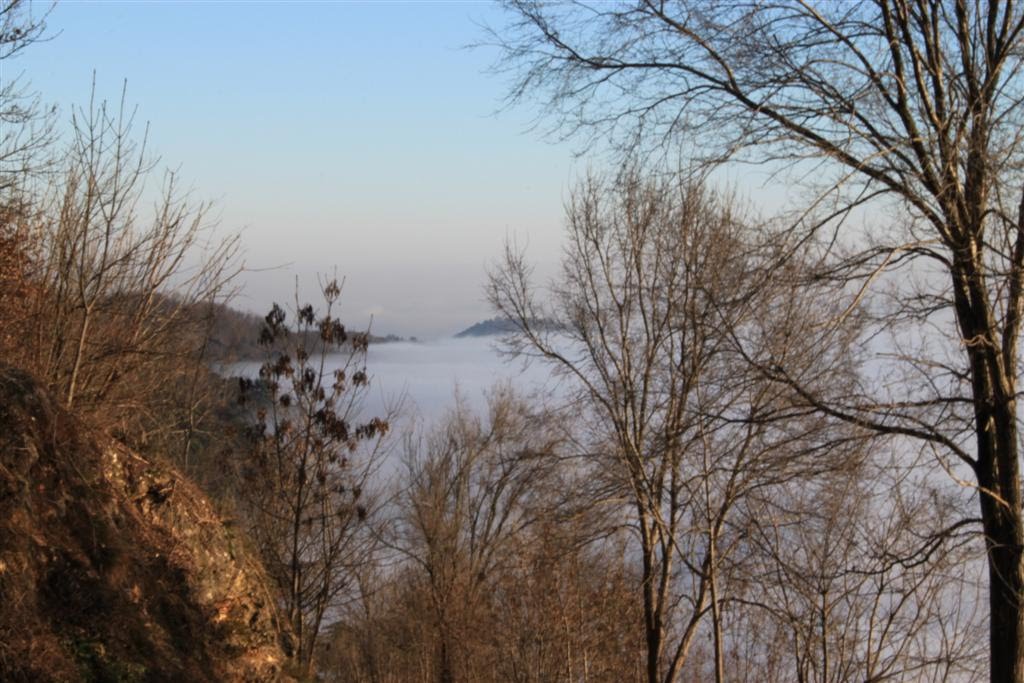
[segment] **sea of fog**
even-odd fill
[[[470,338],[445,338],[431,341],[378,343],[370,345],[365,366],[371,382],[360,413],[365,417],[384,414],[388,407],[400,401],[402,405],[402,420],[432,422],[445,415],[453,406],[458,395],[465,405],[477,409],[485,407],[487,393],[499,384],[510,383],[519,393],[552,396],[558,392],[558,379],[551,376],[549,367],[537,362],[526,364],[521,360],[507,358],[498,352],[498,337],[474,337]],[[258,371],[258,363],[242,363],[231,368],[232,373],[254,377]],[[345,361],[343,354],[328,358],[328,369],[332,370]]]
[[[499,384],[508,383],[523,393],[546,392],[553,390],[556,380],[550,376],[549,368],[539,363],[525,365],[522,360],[510,359],[499,353],[495,336],[470,338],[450,338],[424,342],[396,342],[370,345],[366,363],[368,373],[371,377],[371,394],[365,407],[369,411],[382,409],[385,403],[402,397],[408,412],[429,421],[439,418],[454,404],[456,394],[471,407],[485,406],[487,392]]]

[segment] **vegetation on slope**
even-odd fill
[[[94,433],[57,404],[52,395],[28,374],[6,367],[0,370],[0,605],[0,679],[15,681],[71,680],[144,681],[273,680],[280,675],[291,647],[287,638],[280,639],[274,599],[259,563],[233,529],[224,525],[203,493],[173,469],[142,457],[113,440]]]

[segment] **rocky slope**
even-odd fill
[[[263,571],[245,546],[245,540],[221,522],[207,499],[189,482],[168,467],[144,460],[113,441],[96,437],[63,410],[30,376],[0,365],[0,681],[279,681],[287,664],[288,638],[281,636]]]

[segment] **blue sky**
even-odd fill
[[[374,330],[431,337],[451,333],[490,313],[482,300],[483,269],[498,253],[507,234],[526,241],[543,274],[557,261],[565,198],[583,162],[573,161],[571,145],[551,145],[528,130],[533,112],[522,108],[497,114],[506,84],[485,72],[496,55],[487,49],[462,49],[483,37],[477,22],[501,23],[501,13],[486,3],[64,2],[57,5],[48,19],[50,41],[33,46],[4,68],[18,71],[67,117],[72,106],[87,101],[94,70],[100,98],[117,99],[124,79],[140,120],[150,122],[150,147],[194,189],[194,198],[215,200],[221,232],[243,231],[248,267],[239,307],[260,311],[272,300],[291,300],[295,276],[312,295],[315,274],[337,270],[347,278],[343,304],[356,323],[375,313]]]

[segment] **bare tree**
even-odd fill
[[[744,524],[749,531],[740,561],[741,586],[733,596],[743,606],[732,611],[731,648],[737,659],[737,678],[761,681],[840,681],[857,680],[948,681],[977,679],[983,672],[983,595],[979,589],[983,566],[967,546],[974,540],[969,532],[931,536],[928,531],[951,524],[961,512],[956,500],[932,486],[921,486],[928,478],[926,454],[909,463],[891,453],[881,456],[874,451],[887,450],[883,442],[875,441],[868,450],[849,458],[847,467],[835,469],[816,478],[776,489],[770,497],[752,496],[744,502]]]
[[[169,390],[201,363],[206,331],[199,304],[222,299],[230,295],[230,281],[238,270],[238,239],[217,240],[206,220],[207,206],[190,204],[173,174],[167,175],[150,220],[142,217],[140,208],[152,167],[145,150],[145,139],[133,135],[134,116],[122,97],[120,106],[113,112],[106,103],[92,102],[73,117],[73,132],[60,174],[54,175],[47,198],[41,199],[25,236],[37,246],[32,277],[34,295],[25,302],[32,318],[31,341],[22,352],[26,362],[61,395],[66,405],[97,416],[143,443],[153,437],[152,431],[170,427],[164,416],[180,395]]]
[[[626,548],[630,540],[621,535],[582,547],[572,545],[571,527],[559,525],[542,530],[547,534],[527,536],[521,566],[507,576],[499,589],[497,609],[505,618],[498,621],[501,648],[498,659],[499,680],[528,683],[556,680],[573,681],[640,681],[645,676],[644,645],[641,637],[642,609],[635,599],[636,569]]]
[[[386,537],[394,553],[391,569],[380,568],[366,579],[360,605],[346,612],[334,629],[319,672],[329,680],[388,682],[453,680],[528,683],[557,680],[576,681],[638,680],[642,675],[639,605],[632,595],[637,581],[635,564],[625,550],[627,535],[600,509],[590,505],[592,474],[562,452],[564,432],[557,426],[567,415],[538,411],[531,401],[500,385],[490,393],[487,409],[478,416],[461,400],[443,422],[421,437],[411,434],[407,442],[406,467],[393,507],[394,525]]]
[[[219,238],[208,220],[208,205],[193,202],[174,174],[164,174],[162,192],[153,189],[155,161],[147,156],[145,133],[139,135],[123,91],[119,106],[91,99],[88,105],[74,110],[66,138],[56,136],[54,110],[44,111],[17,71],[17,56],[31,45],[48,39],[45,23],[53,3],[11,0],[0,3],[0,189],[0,307],[5,323],[2,341],[6,359],[35,373],[63,398],[66,405],[139,448],[187,461],[210,404],[211,372],[204,362],[210,319],[208,304],[227,300],[233,292],[231,282],[239,270],[237,237]],[[143,202],[154,201],[152,216],[144,216]]]
[[[18,189],[45,164],[41,158],[47,151],[53,139],[54,110],[45,108],[40,98],[17,73],[13,60],[21,52],[34,43],[45,39],[47,15],[53,7],[53,3],[34,3],[30,0],[3,0],[0,4],[0,63],[3,73],[0,79],[0,203],[6,205],[13,201]]]
[[[322,287],[326,310],[319,316],[311,305],[296,306],[297,326],[289,331],[284,310],[275,305],[268,315],[260,340],[269,350],[258,381],[242,381],[242,398],[255,407],[256,417],[241,496],[250,529],[272,577],[277,581],[286,618],[297,640],[296,660],[303,677],[312,673],[314,654],[323,626],[356,591],[357,572],[373,558],[376,534],[369,526],[380,505],[373,488],[373,478],[385,453],[388,420],[376,417],[357,422],[360,400],[369,384],[365,363],[368,334],[348,332],[334,315],[341,288],[333,279]]]
[[[837,418],[882,432],[917,438],[935,453],[936,462],[977,495],[988,562],[991,680],[1024,680],[1024,515],[1021,496],[1017,390],[1024,265],[1021,116],[1024,10],[1018,2],[906,2],[902,0],[825,4],[801,2],[661,2],[642,0],[625,6],[550,5],[528,1],[507,3],[515,19],[499,36],[507,65],[516,75],[512,99],[540,94],[550,106],[559,130],[612,138],[625,147],[685,139],[708,161],[739,159],[770,164],[770,170],[791,169],[798,185],[816,192],[787,230],[796,251],[806,258],[812,236],[819,237],[820,272],[847,286],[840,294],[857,303],[873,284],[894,282],[883,274],[901,268],[904,280],[879,313],[876,332],[889,332],[896,367],[906,370],[903,384],[876,387],[838,405],[805,390],[781,364],[765,363],[775,378],[803,392],[808,402]],[[859,211],[881,226],[878,230],[853,231],[847,219]]]
[[[511,352],[538,357],[566,376],[575,393],[576,410],[589,421],[581,440],[592,461],[594,475],[606,483],[605,495],[626,510],[637,534],[646,657],[646,681],[677,681],[705,615],[711,615],[716,680],[724,679],[722,629],[726,561],[738,542],[729,520],[738,502],[750,492],[833,466],[820,442],[810,438],[822,421],[790,410],[785,391],[745,370],[743,359],[735,354],[729,330],[754,328],[742,318],[761,308],[751,302],[761,294],[746,281],[756,262],[752,232],[729,211],[728,202],[679,179],[655,181],[629,170],[613,184],[590,180],[574,197],[568,211],[568,241],[562,276],[551,290],[553,305],[545,305],[533,290],[523,258],[510,249],[501,268],[492,274],[489,299],[518,328],[509,341]],[[817,368],[815,372],[840,384],[840,375]],[[822,359],[833,358],[822,348]],[[773,343],[761,333],[761,343]],[[774,427],[785,419],[787,428]]]
[[[35,211],[25,189],[40,156],[52,141],[53,113],[43,111],[35,94],[15,76],[12,58],[44,36],[46,11],[34,12],[31,3],[21,0],[3,0],[0,4],[0,80],[0,315],[4,322],[4,330],[0,335],[0,344],[6,354],[13,355],[27,333],[24,301],[30,300],[30,282],[32,267],[38,256],[38,245],[33,244]]]
[[[490,595],[501,574],[513,563],[525,530],[545,515],[538,495],[555,465],[553,449],[558,440],[550,425],[506,388],[497,390],[489,396],[486,420],[474,417],[464,405],[458,405],[448,420],[424,440],[410,435],[407,445],[407,482],[399,500],[400,510],[393,547],[408,559],[412,568],[423,578],[423,591],[429,603],[436,640],[436,680],[445,683],[458,680],[480,680],[470,673],[489,658],[478,653],[470,657],[470,647],[481,642],[472,636],[490,606]]]

